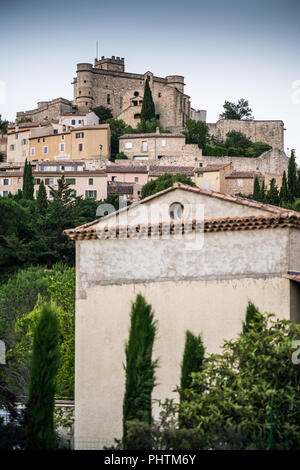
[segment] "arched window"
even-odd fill
[[[178,202],[175,202],[170,205],[169,210],[170,218],[173,220],[181,220],[183,215],[183,210],[184,208],[182,204]]]

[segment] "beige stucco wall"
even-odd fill
[[[142,137],[135,137],[134,134],[129,137],[120,137],[119,142],[119,146],[120,152],[124,152],[131,161],[135,157],[140,157],[147,158],[154,161],[158,159],[158,156],[176,156],[180,157],[182,153],[182,149],[185,144],[185,137],[173,136],[170,134],[158,134],[154,137],[147,137],[146,135]],[[143,151],[143,142],[147,142],[147,149]],[[126,148],[126,143],[131,143],[132,148]]]
[[[7,162],[13,163],[16,162],[25,162],[26,158],[29,160],[29,140],[31,133],[30,129],[29,131],[25,131],[14,133],[8,134],[7,139]],[[14,146],[14,150],[10,150],[12,145]],[[24,145],[23,140],[27,140]]]
[[[183,190],[179,188],[165,193],[152,199],[146,200],[140,204],[132,206],[116,215],[105,217],[99,221],[98,226],[100,228],[104,226],[111,226],[115,224],[125,225],[127,224],[155,222],[170,220],[169,211],[170,204],[177,202],[181,203],[184,207],[183,214],[183,218],[186,220],[202,217],[206,218],[244,216],[270,214],[270,212],[227,201],[206,195]]]
[[[154,389],[153,398],[177,398],[174,390],[180,379],[180,367],[184,345],[184,336],[187,329],[202,335],[207,352],[217,351],[223,340],[233,338],[241,331],[248,299],[252,300],[261,310],[275,312],[282,318],[289,318],[289,280],[277,277],[268,279],[260,278],[256,279],[250,278],[228,280],[152,282],[148,283],[104,286],[94,286],[86,290],[86,298],[77,299],[76,314],[76,360],[75,383],[75,448],[101,448],[105,445],[112,444],[115,437],[120,438],[122,431],[122,405],[124,393],[124,345],[128,337],[131,303],[138,293],[142,294],[153,307],[158,324],[158,332],[155,344],[153,357],[159,359],[160,366],[157,371],[158,386]]]

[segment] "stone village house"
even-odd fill
[[[202,336],[207,352],[217,351],[224,339],[232,338],[240,332],[249,298],[263,311],[273,312],[280,317],[300,322],[300,250],[300,213],[229,195],[176,183],[174,186],[97,221],[66,231],[66,235],[76,241],[76,342],[75,365],[75,449],[100,448],[113,443],[113,438],[120,438],[122,433],[122,407],[125,379],[123,365],[125,358],[124,345],[128,337],[131,305],[138,293],[142,294],[153,307],[158,324],[158,332],[154,349],[154,358],[159,358],[160,366],[157,371],[157,384],[152,398],[177,398],[174,388],[179,384],[185,333],[187,329]]]

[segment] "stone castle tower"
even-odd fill
[[[206,120],[206,111],[195,111],[191,106],[190,98],[184,91],[184,77],[180,75],[171,75],[164,78],[154,76],[151,71],[141,74],[125,72],[125,59],[118,57],[106,58],[102,56],[100,60],[95,59],[94,65],[87,63],[81,63],[77,65],[77,75],[73,82],[74,88],[74,99],[73,104],[77,107],[79,112],[87,112],[93,108],[100,105],[110,108],[114,117],[123,120],[129,125],[135,128],[140,119],[143,97],[145,80],[148,80],[155,105],[156,115],[164,128],[175,131],[182,128],[187,117],[198,120]]]

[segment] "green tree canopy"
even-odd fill
[[[187,118],[185,124],[185,129],[182,133],[185,135],[187,144],[197,144],[199,148],[203,149],[203,153],[206,154],[206,147],[209,142],[209,130],[207,124],[203,121],[197,121]]]
[[[172,186],[176,182],[180,182],[192,186],[196,186],[189,176],[182,174],[171,175],[171,174],[166,173],[155,180],[151,180],[142,187],[141,195],[142,199]]]
[[[7,134],[8,124],[9,126],[9,121],[7,120],[2,120],[2,117],[0,113],[0,133],[5,134]]]
[[[271,204],[277,206],[279,205],[279,194],[278,189],[276,185],[276,181],[273,177],[270,183],[270,187],[269,190],[266,195],[265,199],[266,203]]]
[[[109,119],[113,118],[113,115],[111,109],[101,105],[92,109],[92,111],[96,114],[99,119],[99,123],[101,124],[106,122]]]
[[[253,199],[257,201],[261,201],[261,190],[259,182],[258,177],[255,177],[254,182],[253,195]]]
[[[252,114],[252,110],[249,106],[248,100],[242,98],[238,100],[238,103],[231,102],[229,101],[225,101],[224,106],[223,104],[224,112],[219,115],[220,120],[221,119],[227,119],[240,120],[244,119],[249,120],[254,119],[253,115]]]
[[[298,340],[300,335],[300,326],[283,319],[279,320],[268,314],[262,314],[260,319],[255,323],[255,327],[243,332],[235,340],[225,341],[221,353],[207,357],[202,371],[194,375],[193,382],[187,394],[188,400],[181,403],[181,413],[190,421],[190,426],[197,429],[198,436],[203,439],[203,449],[271,449],[300,449],[300,365],[293,360],[293,341]],[[270,421],[270,412],[273,416],[273,443],[271,442]]]
[[[39,211],[41,215],[44,215],[46,212],[48,205],[46,189],[44,183],[42,179],[37,194],[37,199],[36,197],[37,202],[37,206]]]
[[[281,186],[279,195],[280,205],[284,206],[285,204],[289,202],[290,198],[289,196],[287,182],[286,173],[284,170],[282,178],[282,184]]]

